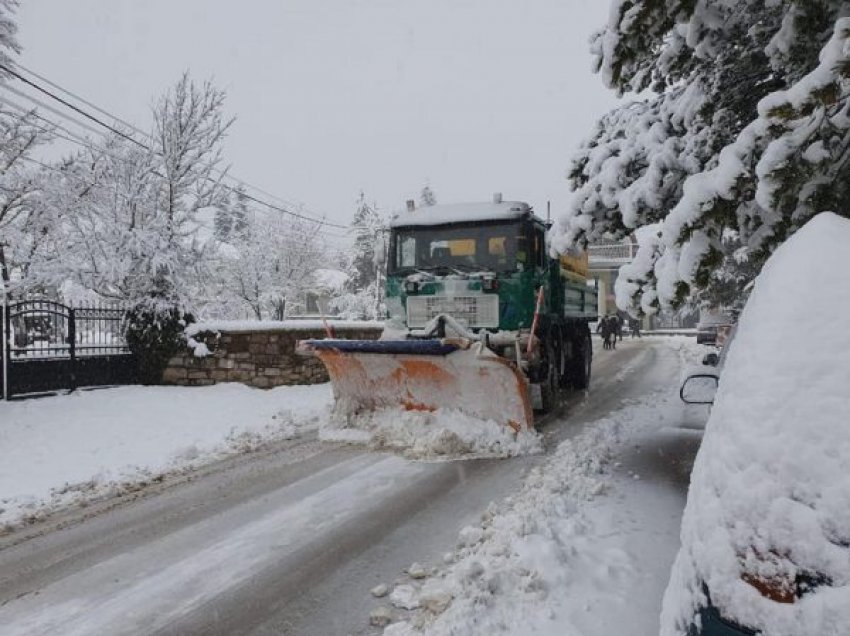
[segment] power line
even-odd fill
[[[43,76],[29,69],[16,62],[16,67],[35,77],[41,81],[46,83],[55,89],[66,94],[89,107],[119,123],[129,129],[144,136],[149,136],[134,125],[103,109],[82,97],[55,83]]]
[[[66,132],[69,136],[62,135],[53,130],[28,121],[22,116],[11,113],[9,114],[18,120],[33,126],[44,132],[60,137],[83,148],[95,150],[116,161],[129,165],[131,164],[127,159],[111,153],[105,149],[94,144],[91,140],[81,137],[57,123],[6,98],[0,96],[0,101],[26,114],[31,114],[51,126]],[[315,231],[302,228],[290,229],[293,233],[303,237],[309,237],[316,233],[320,234],[324,240],[333,239],[346,239],[345,235],[336,234],[325,230],[319,221],[310,221],[319,225]],[[32,160],[43,168],[57,172],[66,177],[70,177],[87,186],[106,190],[106,185],[89,182],[79,176],[43,163]],[[127,197],[116,190],[115,194],[129,201]],[[23,159],[31,160],[27,156]]]
[[[243,191],[238,190],[225,184],[220,184],[222,188],[232,193],[236,193],[250,200],[263,206],[287,215],[324,226],[335,227],[348,230],[348,227],[328,222],[324,220],[301,214],[267,203]],[[69,135],[76,138],[75,140],[53,132],[53,134],[85,148],[91,148],[99,151],[116,160],[126,162],[126,160],[111,154],[91,141],[80,137],[66,128],[55,122],[34,112],[34,116],[65,132]],[[95,134],[101,134],[97,130],[46,104],[42,101],[32,96],[8,86],[5,88],[64,119],[91,131]],[[27,109],[1,96],[1,101],[23,112],[31,112]],[[336,234],[324,231],[325,235],[344,239],[344,235]],[[150,150],[146,145],[140,147]]]
[[[100,135],[101,131],[75,119],[69,115],[24,92],[18,90],[8,85],[4,85],[3,89],[27,100],[62,118],[75,124],[95,134]],[[25,109],[28,113],[30,109]]]
[[[84,186],[107,191],[124,200],[129,203],[135,203],[135,200],[113,187],[110,187],[105,184],[90,181],[76,174],[48,164],[28,156],[23,155],[19,159],[29,162],[42,168],[73,180]],[[322,226],[318,226],[314,233],[307,229],[299,229],[293,233],[303,238],[309,238],[315,236],[320,230]],[[201,220],[196,220],[197,225],[211,231],[213,228],[206,224]]]
[[[67,95],[117,122],[138,134],[147,139],[151,139],[151,135],[133,124],[100,107],[68,89],[54,82],[34,71],[20,64],[16,64],[16,67],[46,83],[55,89]],[[291,206],[294,205],[292,201],[288,201],[255,185],[253,185],[231,173],[227,173],[227,177],[243,186],[247,187],[263,194],[283,204]]]
[[[141,147],[151,151],[149,146],[140,142],[133,137],[105,123],[98,118],[58,96],[0,63],[0,67],[22,81],[105,128]],[[21,69],[62,92],[120,123],[146,138],[152,138],[135,126],[114,115],[42,76],[18,64]],[[258,204],[282,213],[306,220],[316,221],[328,226],[348,230],[349,226],[333,223],[321,218],[317,218],[311,215],[297,213],[274,205],[241,191],[246,198]],[[224,171],[220,171],[221,178],[228,178],[245,187],[255,190],[280,201],[287,205],[293,204]],[[237,192],[237,189],[221,184],[231,192]],[[22,93],[16,91],[16,94],[32,99]]]
[[[34,88],[81,115],[103,127],[111,131],[117,135],[143,148],[148,148],[136,139],[113,127],[87,112],[56,95],[50,91],[31,81],[2,63],[0,61],[0,69],[4,70],[26,84]]]

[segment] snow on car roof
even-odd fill
[[[428,226],[454,223],[496,220],[509,220],[519,218],[533,210],[527,203],[516,201],[504,201],[499,203],[467,203],[427,206],[418,208],[412,212],[403,212],[396,215],[390,222],[390,227]]]
[[[730,347],[715,401],[693,472],[681,533],[682,545],[664,602],[662,634],[682,634],[695,609],[706,604],[701,585],[706,584],[714,604],[722,609],[725,617],[766,634],[838,634],[850,629],[850,432],[847,415],[850,410],[850,329],[844,328],[843,319],[850,314],[850,287],[846,279],[846,250],[850,240],[850,221],[829,212],[816,216],[775,251],[764,266],[739,321],[734,344]],[[743,573],[794,582],[796,576],[816,574],[834,582],[781,607],[742,579]]]

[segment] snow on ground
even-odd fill
[[[455,410],[439,409],[435,412],[407,411],[399,408],[382,410],[367,417],[356,417],[349,420],[333,419],[326,421],[320,429],[319,436],[321,440],[360,444],[379,450],[392,450],[412,459],[449,459],[474,457],[505,457],[542,452],[541,436],[535,431],[521,431],[518,435],[509,427],[491,420],[478,419]]]
[[[621,464],[648,438],[672,429],[697,443],[700,433],[679,429],[684,408],[676,396],[676,386],[633,403],[603,419],[589,424],[584,432],[560,444],[552,456],[529,474],[519,491],[498,504],[491,504],[479,524],[460,531],[457,548],[445,556],[446,563],[422,582],[411,575],[397,595],[389,597],[395,622],[385,629],[384,636],[420,635],[438,636],[499,633],[518,634],[605,636],[622,633],[639,634],[657,633],[661,598],[674,554],[684,493],[679,489],[640,483],[641,476]],[[684,357],[693,356],[693,339],[667,340]],[[661,458],[647,457],[650,466]]]
[[[412,459],[444,459],[482,457],[504,457],[542,451],[537,432],[515,433],[509,428],[491,421],[482,421],[451,410],[426,413],[392,410],[357,419],[355,429],[333,417],[331,385],[293,386],[262,390],[235,384],[222,384],[209,387],[124,387],[0,403],[0,533],[23,523],[37,521],[65,506],[82,504],[137,489],[173,473],[182,473],[231,454],[250,451],[271,442],[294,438],[304,431],[321,427],[320,440],[360,444],[369,448],[394,451]]]
[[[230,454],[251,450],[269,441],[293,438],[302,430],[313,427],[328,413],[332,399],[330,385],[280,387],[266,391],[235,384],[224,384],[208,387],[125,387],[0,403],[0,525],[0,532],[22,522],[36,520],[64,505],[77,504],[126,491],[139,483],[161,480],[164,474],[186,470]]]

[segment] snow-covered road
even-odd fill
[[[631,432],[603,439],[609,445],[604,488],[579,511],[590,521],[577,547],[602,562],[593,579],[551,590],[539,603],[563,623],[551,633],[606,634],[625,623],[632,634],[656,633],[661,594],[678,544],[678,522],[686,492],[688,471],[700,437],[693,430],[705,413],[688,411],[674,400],[683,359],[672,340],[647,339],[624,343],[614,352],[597,351],[591,392],[571,397],[562,414],[544,427],[547,453],[504,460],[490,459],[435,463],[412,462],[394,455],[320,443],[310,436],[254,455],[226,460],[174,485],[159,487],[130,502],[21,543],[8,538],[0,554],[0,623],[7,634],[369,634],[368,613],[381,602],[368,592],[379,583],[409,582],[403,572],[413,562],[442,567],[436,575],[451,580],[451,567],[442,565],[444,553],[454,550],[460,529],[478,524],[489,503],[520,491],[530,470],[558,459],[559,443],[585,435],[601,420],[619,414],[621,428],[634,426]],[[441,623],[430,626],[439,633],[473,633],[476,620],[458,601]],[[508,591],[492,605],[507,608],[520,619]],[[545,620],[534,629],[547,634]],[[568,591],[575,601],[563,602]]]

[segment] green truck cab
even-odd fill
[[[592,352],[588,323],[597,319],[597,289],[587,283],[587,260],[585,255],[551,257],[546,239],[550,224],[537,217],[527,203],[501,200],[497,195],[491,203],[462,204],[424,207],[396,216],[391,223],[385,294],[389,316],[388,329],[395,337],[416,338],[444,337],[448,320],[450,335],[483,339],[492,351],[517,363],[533,386],[540,387],[537,407],[546,410],[560,389],[570,386],[582,389],[589,385]],[[535,330],[532,334],[538,300],[542,300]]]

